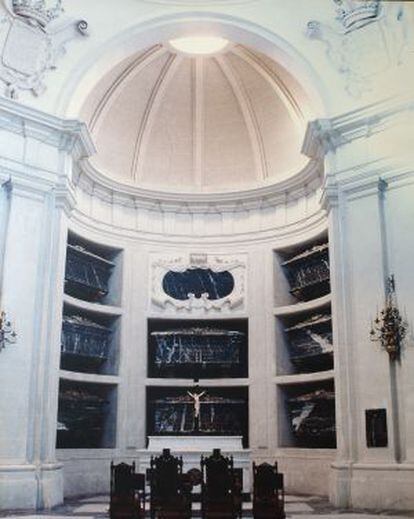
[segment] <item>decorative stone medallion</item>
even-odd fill
[[[189,312],[200,311],[227,312],[243,308],[245,303],[246,272],[247,260],[245,256],[206,254],[167,255],[153,254],[151,258],[151,305],[158,309]]]

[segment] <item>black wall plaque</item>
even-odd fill
[[[227,271],[219,272],[215,272],[210,269],[195,268],[180,272],[170,271],[164,276],[162,284],[164,292],[174,299],[184,301],[189,299],[189,294],[193,294],[197,299],[201,298],[202,294],[207,294],[209,300],[216,300],[221,299],[231,294],[234,288],[235,282],[232,274]]]
[[[150,378],[188,378],[192,379],[211,378],[243,378],[248,376],[248,321],[244,319],[206,320],[194,320],[148,319],[148,373]]]
[[[386,409],[382,408],[378,409],[369,409],[365,411],[366,425],[366,437],[367,447],[371,448],[374,447],[387,447],[388,445],[387,420]]]

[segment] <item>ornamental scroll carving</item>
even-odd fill
[[[151,258],[151,303],[153,307],[159,310],[185,311],[189,313],[204,312],[228,312],[243,309],[246,295],[246,279],[247,257],[242,255],[191,254],[167,255],[153,254]],[[183,283],[183,287],[171,287],[171,282]],[[225,287],[217,286],[217,283],[225,282]],[[186,296],[182,297],[183,290],[187,291]],[[195,279],[191,286],[191,277]]]

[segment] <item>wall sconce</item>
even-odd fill
[[[407,324],[403,319],[396,304],[395,295],[395,285],[394,274],[387,279],[386,290],[386,297],[385,306],[376,317],[371,325],[370,338],[372,342],[379,342],[389,355],[391,361],[399,360],[400,358],[402,344],[407,332]]]
[[[0,317],[0,351],[6,347],[6,344],[15,344],[17,337],[17,335],[13,328],[11,321],[7,317],[5,312],[1,310]]]

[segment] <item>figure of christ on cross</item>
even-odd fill
[[[187,391],[187,394],[193,399],[194,415],[194,428],[195,432],[199,432],[200,420],[200,410],[201,404],[200,400],[202,396],[206,394],[206,390],[201,392],[195,390],[199,389],[197,385],[194,391],[194,392]]]

